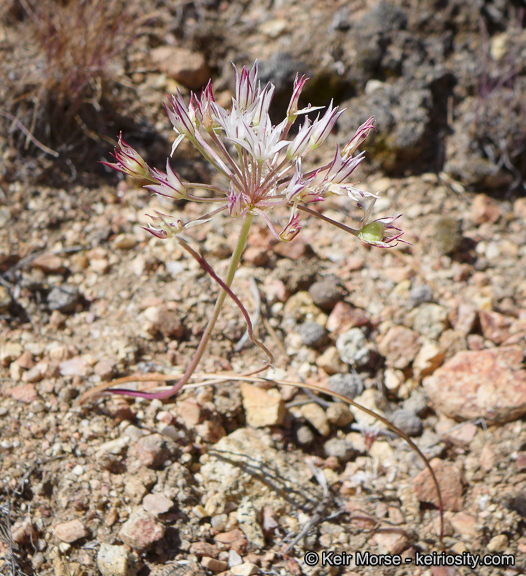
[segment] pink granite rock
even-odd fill
[[[425,388],[435,409],[452,418],[459,420],[483,418],[489,423],[498,424],[515,420],[526,414],[526,371],[522,366],[524,358],[523,351],[520,347],[508,347],[485,350],[463,351],[458,353],[423,382]]]

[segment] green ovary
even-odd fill
[[[385,228],[385,224],[378,222],[372,222],[361,229],[358,236],[362,241],[370,243],[377,242],[381,242],[384,237]]]

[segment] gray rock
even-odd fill
[[[357,375],[348,373],[349,374],[335,374],[329,378],[329,389],[334,392],[338,393],[351,399],[353,399],[361,394],[364,390],[364,386],[361,380]]]
[[[416,310],[413,322],[413,329],[430,340],[437,340],[445,329],[447,324],[447,310],[445,307],[431,303],[424,303],[416,309]]]
[[[428,409],[428,401],[427,397],[423,392],[419,390],[414,390],[411,394],[403,403],[403,409],[411,412],[418,415],[418,416],[422,416]]]
[[[366,337],[360,328],[353,328],[352,329],[340,335],[336,342],[336,347],[342,361],[360,368],[365,368],[370,365],[373,359],[373,354],[371,349],[367,347]]]
[[[250,499],[247,499],[242,501],[237,510],[237,519],[240,528],[249,542],[254,546],[258,548],[263,548],[265,545],[265,540],[263,532],[258,520],[258,512]]]
[[[430,286],[425,285],[423,286],[416,286],[411,289],[409,297],[413,308],[423,303],[432,302],[433,298],[433,292]]]
[[[432,242],[435,249],[438,254],[443,255],[451,254],[457,251],[461,248],[463,236],[462,235],[462,231],[461,222],[455,218],[448,216],[440,216],[435,222],[433,228]]]
[[[408,410],[401,409],[394,412],[391,416],[391,422],[409,436],[420,436],[423,430],[423,425],[422,421],[418,415]]]
[[[379,133],[388,133],[393,129],[396,124],[396,120],[392,110],[396,107],[397,100],[393,90],[392,86],[386,84],[369,95],[365,94],[352,100],[353,104],[358,106],[357,114],[347,115],[345,114],[341,116],[338,122],[341,130],[346,131],[352,134],[356,130],[356,126],[364,122],[369,116],[374,115],[375,119],[375,125]],[[371,147],[375,148],[375,144],[378,139],[377,133],[373,133],[368,137],[367,144],[367,149]],[[350,106],[350,100],[344,104]]]
[[[336,347],[340,355],[341,360],[348,363],[354,363],[354,357],[359,350],[366,346],[366,339],[364,333],[358,328],[352,328],[352,329],[340,335],[337,340]]]
[[[315,304],[324,311],[331,311],[337,303],[341,300],[343,295],[341,290],[334,279],[327,278],[313,284],[308,290]]]
[[[48,306],[51,311],[57,310],[64,313],[69,313],[74,311],[76,306],[79,301],[80,297],[77,286],[63,285],[61,286],[57,286],[52,289],[48,295],[47,300]]]
[[[371,31],[383,32],[387,30],[402,30],[406,28],[408,23],[408,18],[404,10],[388,2],[380,2],[375,4],[369,13],[364,16],[361,24],[369,26]]]
[[[299,69],[302,68],[301,64],[295,61],[289,52],[276,52],[267,60],[260,60],[258,64],[258,75],[262,85],[270,81],[276,86],[276,94],[288,90],[290,83],[294,78]]]
[[[510,185],[513,179],[511,166],[498,160],[508,153],[511,163],[517,162],[510,153],[519,141],[516,136],[524,133],[524,117],[519,107],[513,105],[512,90],[508,90],[502,89],[492,89],[485,95],[466,97],[456,108],[456,118],[447,141],[444,171],[464,185],[478,189],[499,189]],[[517,93],[516,98],[524,100],[524,93]],[[458,69],[454,73],[458,78]],[[514,168],[519,169],[517,163]],[[512,56],[508,53],[507,58]]]
[[[296,437],[299,444],[304,446],[309,444],[314,441],[314,434],[307,424],[302,426],[296,431]]]
[[[359,124],[374,114],[377,131],[369,136],[367,143],[368,151],[378,152],[388,150],[388,154],[384,154],[376,160],[382,168],[390,172],[397,172],[410,166],[414,169],[415,162],[429,162],[432,157],[433,145],[431,119],[434,105],[432,95],[425,82],[403,77],[395,81],[379,85],[372,93],[359,95],[350,102],[341,104],[351,106],[354,112],[350,117],[342,116],[339,122],[343,130],[347,129],[351,132],[350,122]],[[367,67],[369,74],[363,70],[360,75],[362,82],[374,78],[371,66],[379,67],[382,60],[384,68],[392,73],[406,64],[405,60],[400,60],[396,55],[396,50],[386,53],[382,59],[382,43],[377,35],[365,38],[360,46],[356,46],[357,53],[356,63]],[[402,55],[403,50],[397,52]]]
[[[344,462],[349,460],[354,454],[354,450],[351,444],[344,439],[336,438],[330,438],[324,445],[324,450],[328,457],[335,457]]]
[[[426,140],[430,118],[430,112],[432,99],[431,90],[417,89],[415,85],[412,90],[407,90],[400,95],[398,117],[398,123],[390,138],[392,147],[402,159],[407,160],[414,158],[418,158],[422,153],[423,149],[428,148],[429,144]]]
[[[311,321],[307,321],[301,325],[298,330],[304,345],[314,348],[321,346],[326,340],[327,336],[326,330],[319,324]]]

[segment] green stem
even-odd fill
[[[254,218],[254,214],[247,213],[244,218],[242,228],[234,252],[231,257],[229,269],[224,283],[230,288],[234,279],[244,248],[246,244],[250,227]],[[227,295],[227,294],[223,289],[218,296],[212,317],[209,323],[215,325],[220,312]],[[210,330],[211,332],[213,329],[213,325]]]

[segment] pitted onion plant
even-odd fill
[[[171,97],[166,109],[176,135],[172,148],[172,157],[181,142],[187,139],[223,177],[225,184],[221,186],[183,181],[173,170],[167,158],[166,173],[150,167],[140,155],[120,137],[113,156],[117,162],[104,164],[134,178],[149,182],[145,187],[156,194],[170,198],[212,204],[212,210],[189,223],[157,211],[152,217],[152,222],[146,229],[154,236],[161,239],[176,237],[182,247],[192,255],[221,288],[213,311],[194,356],[184,373],[178,376],[152,375],[123,378],[97,387],[82,395],[81,403],[105,393],[116,394],[152,399],[166,399],[173,396],[193,379],[202,381],[195,386],[231,381],[248,380],[307,388],[319,393],[329,394],[338,400],[352,405],[376,418],[405,440],[424,461],[437,491],[440,511],[441,537],[443,532],[442,500],[436,476],[426,457],[410,438],[384,417],[346,397],[311,383],[286,381],[256,376],[272,363],[272,355],[262,343],[254,337],[250,316],[231,288],[254,218],[262,218],[277,241],[290,243],[302,229],[301,216],[308,215],[325,221],[353,235],[366,244],[383,248],[392,248],[402,241],[403,231],[393,224],[401,215],[370,221],[376,196],[360,189],[349,179],[364,158],[364,152],[357,151],[374,127],[374,118],[370,118],[358,128],[351,140],[341,148],[337,146],[332,162],[315,169],[303,168],[304,159],[327,139],[343,111],[332,104],[312,122],[307,115],[323,108],[310,106],[298,110],[299,97],[308,78],[297,76],[285,119],[275,127],[270,120],[269,111],[275,88],[270,82],[262,89],[257,77],[257,61],[250,70],[245,67],[239,72],[235,66],[235,96],[229,111],[215,101],[211,81],[199,97],[192,93],[187,107],[180,92]],[[243,314],[250,339],[267,354],[269,359],[263,367],[246,374],[197,374],[196,370],[204,353],[227,296],[233,300]],[[207,262],[181,235],[185,230],[208,221],[220,212],[241,220],[241,227],[225,278],[221,279]],[[354,229],[313,210],[310,206],[333,195],[347,196],[364,212],[361,228]],[[120,384],[143,380],[153,380],[176,383],[163,391],[150,392],[111,387]],[[272,212],[281,206],[289,210],[288,222],[279,232],[273,223]],[[291,127],[301,117],[303,122],[294,136],[288,138]],[[193,189],[205,189],[212,193],[211,198],[192,194]]]
[[[187,139],[224,178],[225,187],[184,181],[173,170],[167,158],[166,173],[150,167],[138,153],[120,137],[114,153],[115,163],[103,163],[134,178],[148,181],[147,188],[156,194],[178,200],[184,199],[213,205],[211,211],[190,223],[159,212],[151,216],[152,222],[146,230],[159,239],[177,236],[180,243],[220,285],[221,289],[213,312],[192,362],[180,380],[168,390],[152,393],[112,388],[111,393],[150,398],[168,398],[177,393],[189,380],[200,362],[227,295],[233,298],[243,313],[251,333],[250,319],[243,306],[230,290],[253,220],[261,217],[277,241],[291,242],[302,229],[301,216],[305,214],[322,219],[359,238],[362,242],[385,248],[395,246],[400,242],[403,231],[392,224],[399,216],[369,221],[376,196],[357,188],[349,179],[364,158],[364,152],[357,152],[374,126],[374,118],[370,118],[360,126],[352,138],[343,148],[337,147],[332,161],[318,168],[307,170],[303,167],[304,159],[327,139],[343,111],[331,103],[322,115],[319,111],[323,108],[310,106],[298,110],[299,98],[307,78],[297,76],[285,119],[275,127],[270,120],[269,111],[275,88],[270,82],[262,89],[257,77],[257,61],[250,70],[245,67],[239,72],[235,66],[235,96],[229,111],[215,101],[211,80],[198,98],[193,92],[187,107],[180,92],[171,97],[166,109],[176,135],[172,148],[172,157],[181,141]],[[221,212],[241,221],[241,229],[225,279],[219,279],[208,263],[179,236],[185,230],[208,221]],[[345,195],[365,211],[361,229],[355,229],[320,214],[309,206],[333,195]],[[272,210],[284,206],[291,212],[287,223],[279,232],[272,221]],[[202,198],[191,193],[196,188],[205,189],[213,193],[212,197]],[[288,138],[291,127],[301,117],[303,121],[294,137]],[[317,119],[311,121],[307,114],[318,111]],[[271,356],[261,343],[252,339],[261,347]]]

